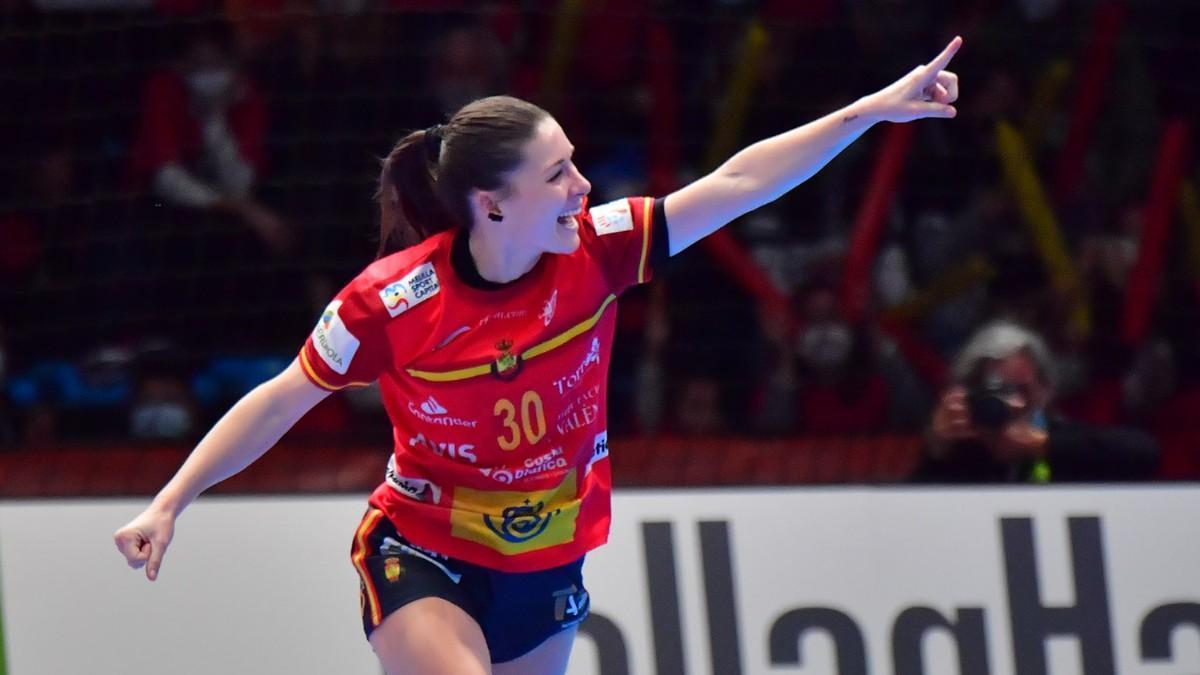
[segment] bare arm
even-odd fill
[[[205,490],[244,469],[264,454],[308,411],[327,396],[329,392],[312,384],[303,373],[296,360],[282,373],[252,390],[228,411],[199,443],[175,475],[159,493],[143,513],[114,534],[114,541],[131,566],[137,568],[147,564],[147,577],[155,580],[164,553],[173,535],[174,522],[180,513]]]
[[[962,44],[961,38],[955,38],[936,59],[926,65],[919,66],[895,83],[844,108],[805,125],[754,144],[739,152],[714,171],[668,196],[664,202],[670,237],[670,254],[675,254],[736,218],[781,196],[812,176],[874,124],[881,121],[905,122],[928,117],[952,117],[957,113],[951,104],[958,96],[957,75],[944,69]]]

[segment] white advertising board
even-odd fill
[[[611,543],[591,555],[584,571],[594,614],[584,625],[569,667],[570,674],[861,674],[1180,675],[1200,672],[1200,490],[1187,486],[1141,488],[882,489],[710,490],[618,492]],[[381,671],[361,633],[357,578],[348,560],[351,537],[365,506],[359,497],[203,498],[183,515],[157,583],[127,568],[110,541],[112,532],[140,510],[144,501],[0,502],[0,587],[10,675],[205,673],[377,674]]]

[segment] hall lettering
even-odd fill
[[[1011,634],[1011,661],[1015,671],[1024,675],[1047,675],[1046,642],[1052,637],[1073,636],[1079,643],[1083,671],[1091,675],[1115,675],[1114,647],[1101,519],[1096,516],[1067,518],[1074,605],[1050,606],[1043,604],[1033,539],[1033,519],[1024,517],[1000,518],[999,525]],[[948,635],[956,650],[956,671],[962,675],[990,675],[995,645],[987,643],[987,609],[980,607],[955,607],[947,614],[921,604],[897,608],[890,632],[892,671],[895,675],[922,675],[934,669],[924,659],[922,644],[934,631]],[[708,648],[708,663],[691,663],[692,670],[735,675],[745,672],[742,656],[742,622],[738,613],[729,521],[703,521],[698,524],[708,635],[704,638]],[[672,522],[642,522],[642,537],[655,675],[677,675],[688,672]],[[771,623],[766,640],[768,662],[773,666],[803,667],[802,641],[807,634],[826,636],[835,658],[835,675],[862,675],[884,671],[872,667],[868,659],[866,634],[861,624],[845,609],[818,606],[787,609]],[[1200,630],[1200,603],[1180,600],[1148,609],[1138,629],[1141,661],[1159,665],[1173,661],[1172,637],[1181,630],[1190,636]],[[593,615],[581,625],[581,634],[595,641],[601,675],[624,675],[629,672],[629,654],[624,636],[614,619]],[[763,644],[752,636],[750,644]]]

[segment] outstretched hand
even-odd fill
[[[955,37],[933,61],[915,68],[906,75],[887,87],[867,97],[871,104],[871,112],[879,121],[904,122],[931,117],[938,118],[953,118],[958,113],[952,104],[958,99],[958,75],[945,69],[961,46],[963,41],[961,37]]]

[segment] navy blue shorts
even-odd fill
[[[555,634],[580,622],[587,616],[590,604],[582,579],[583,558],[557,568],[527,573],[506,573],[460,561],[414,545],[403,538],[383,513],[371,507],[360,526],[352,548],[352,560],[360,576],[363,629],[368,637],[387,615],[416,600],[428,597],[441,598],[461,608],[480,625],[494,663],[510,661],[527,653]]]

